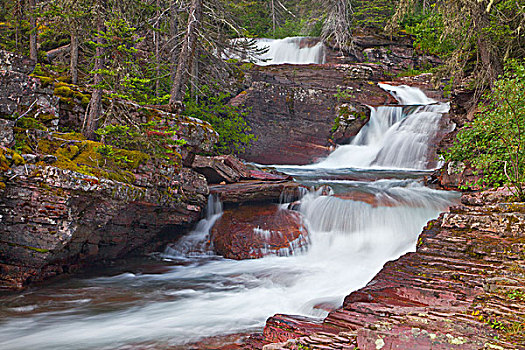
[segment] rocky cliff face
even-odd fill
[[[232,104],[245,106],[250,109],[247,120],[258,139],[240,156],[246,160],[264,164],[308,164],[329,154],[336,141],[343,142],[354,136],[368,120],[370,111],[364,104],[381,104],[392,101],[387,93],[380,89],[375,82],[382,78],[382,71],[371,65],[312,65],[297,67],[291,65],[271,66],[253,68],[250,74],[251,86],[231,101]]]
[[[523,328],[525,317],[525,268],[525,224],[524,217],[525,207],[523,203],[506,203],[505,199],[510,193],[498,191],[462,195],[462,205],[454,207],[427,225],[420,237],[417,252],[408,254],[395,261],[387,263],[380,273],[365,287],[347,296],[341,308],[333,311],[323,321],[277,315],[268,320],[264,333],[264,340],[275,344],[265,345],[264,349],[484,349],[525,349]],[[259,343],[255,348],[264,346]]]

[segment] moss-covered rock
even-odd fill
[[[81,134],[75,133],[58,134],[58,133],[49,138],[42,138],[38,143],[38,148],[41,153],[55,156],[58,160],[52,164],[58,168],[70,170],[88,175],[110,179],[116,181],[128,183],[133,183],[135,179],[133,171],[150,159],[150,156],[142,152],[119,149],[108,146],[98,142],[87,140]],[[111,152],[104,152],[103,149],[109,149]]]

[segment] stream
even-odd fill
[[[349,293],[366,285],[380,270],[385,263],[415,249],[419,233],[428,221],[436,217],[459,198],[456,193],[435,190],[424,186],[423,177],[429,174],[428,140],[437,132],[442,114],[448,112],[448,105],[427,98],[418,88],[382,85],[398,99],[400,106],[384,106],[373,108],[370,121],[349,145],[341,146],[322,162],[306,166],[278,166],[278,170],[292,175],[299,182],[312,189],[305,194],[299,207],[309,231],[309,248],[286,256],[269,256],[261,259],[240,261],[229,260],[205,251],[198,253],[184,253],[204,240],[213,223],[221,214],[221,205],[211,197],[207,217],[188,236],[155,257],[128,262],[126,266],[115,266],[94,275],[80,276],[29,289],[23,292],[0,297],[0,349],[162,349],[195,341],[209,336],[261,331],[267,318],[276,313],[294,314],[321,317],[328,315],[320,305],[339,306]]]

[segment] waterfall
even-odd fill
[[[331,168],[335,169],[344,167],[371,168],[406,169],[426,170],[436,160],[429,157],[429,144],[439,130],[440,124],[443,114],[449,111],[449,103],[441,103],[429,98],[418,88],[406,86],[391,86],[384,84],[379,84],[382,88],[390,92],[402,104],[398,106],[387,106],[371,107],[371,117],[368,123],[348,145],[341,146],[324,160],[308,167],[313,168]]]
[[[259,55],[250,59],[255,64],[264,66],[267,65],[290,64],[323,64],[325,61],[325,48],[323,43],[319,40],[315,38],[303,37],[291,37],[283,39],[268,39],[264,38],[258,39],[253,39],[257,49],[263,52]],[[244,60],[242,57],[232,57]],[[235,39],[238,40],[247,40],[245,39]]]

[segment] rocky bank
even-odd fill
[[[30,75],[35,66],[31,60],[0,50],[0,290],[16,290],[57,275],[74,272],[86,266],[99,265],[130,255],[140,255],[159,250],[167,243],[175,241],[188,231],[202,217],[210,190],[208,184],[216,186],[213,191],[227,203],[278,202],[282,191],[297,192],[298,184],[283,176],[248,169],[235,157],[203,157],[195,154],[210,152],[218,137],[209,124],[200,120],[169,113],[153,107],[145,107],[123,100],[106,100],[103,107],[113,110],[109,117],[101,121],[105,125],[136,125],[159,120],[159,128],[139,136],[141,141],[149,142],[150,138],[178,140],[183,139],[183,143],[171,143],[169,157],[158,156],[135,150],[123,149],[85,139],[79,133],[58,131],[79,129],[90,95],[76,86],[45,77]],[[228,247],[223,247],[222,253],[227,254]]]

